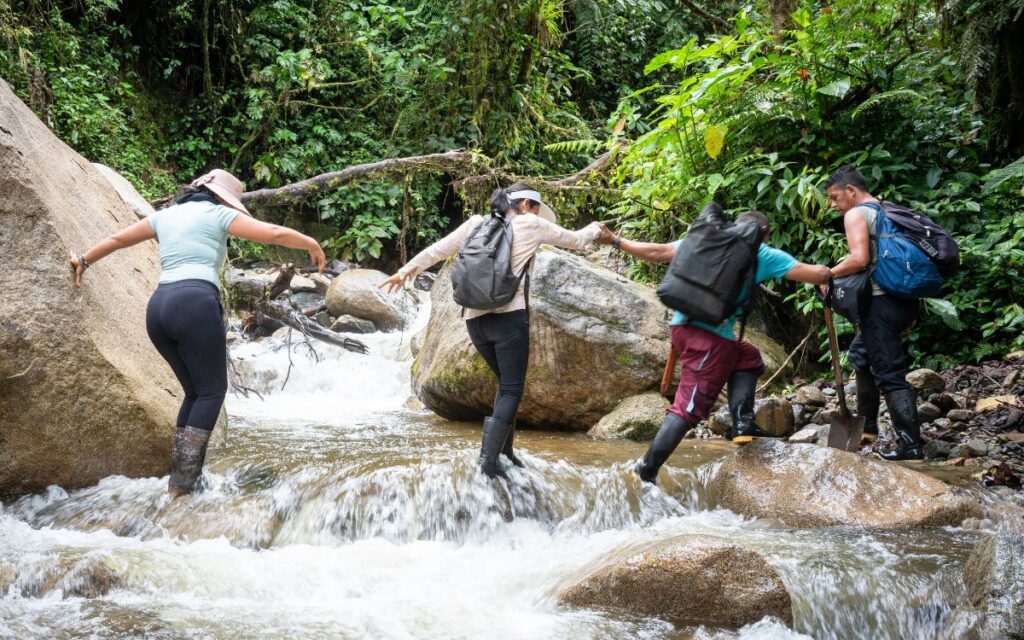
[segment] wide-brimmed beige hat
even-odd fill
[[[244,213],[249,214],[248,210],[241,202],[241,197],[244,191],[244,184],[230,173],[221,169],[215,169],[195,180],[188,186],[195,187],[204,186],[222,200],[225,205]]]
[[[555,212],[542,200],[540,193],[534,190],[518,190],[508,193],[508,199],[512,200],[527,199],[535,201],[540,204],[538,215],[542,218],[553,224],[557,224],[557,220]]]

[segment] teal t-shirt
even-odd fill
[[[190,279],[199,279],[208,281],[219,287],[219,270],[226,257],[227,227],[240,212],[219,204],[208,202],[189,202],[172,206],[152,214],[147,218],[157,236],[161,266],[160,284]]]
[[[799,263],[794,257],[783,251],[768,246],[762,243],[758,252],[758,264],[755,279],[756,283],[760,283],[770,279],[782,277]],[[695,321],[690,324],[716,334],[727,339],[734,339],[734,325],[740,319],[741,309],[737,309],[733,316],[717,326]],[[669,325],[681,325],[687,323],[687,317],[682,313],[676,310]],[[742,303],[746,299],[747,293],[745,289],[740,295],[738,303]],[[672,244],[677,252],[683,240],[679,240]]]

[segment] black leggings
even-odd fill
[[[227,392],[226,343],[222,308],[217,287],[204,280],[186,280],[160,284],[149,301],[146,320],[149,337],[160,354],[170,366],[186,394],[177,418],[177,428],[188,426],[212,431],[216,423]]]
[[[890,295],[879,295],[871,298],[867,311],[849,348],[849,362],[859,376],[872,377],[883,394],[911,388],[905,378],[909,370],[911,360],[901,334],[915,321],[919,304],[918,300],[909,300]]]
[[[488,314],[467,320],[467,329],[472,342],[487,364],[497,377],[499,384],[491,417],[507,424],[513,424],[523,393],[529,357],[529,316],[525,309],[510,312],[497,314]]]

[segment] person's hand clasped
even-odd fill
[[[79,259],[72,253],[70,253],[70,258],[69,263],[71,268],[73,281],[76,286],[81,286],[81,279],[86,269],[86,267],[82,265]]]
[[[408,276],[404,275],[399,271],[379,283],[377,287],[385,289],[390,293],[397,293],[403,289]]]
[[[597,237],[596,242],[600,244],[610,244],[614,241],[616,234],[608,228],[606,224],[601,222],[596,222],[601,231],[599,236]]]

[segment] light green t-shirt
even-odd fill
[[[172,206],[152,214],[147,218],[157,236],[161,266],[160,284],[191,279],[199,279],[208,281],[219,287],[219,270],[226,257],[228,226],[239,212],[219,204],[208,202],[189,202]]]

